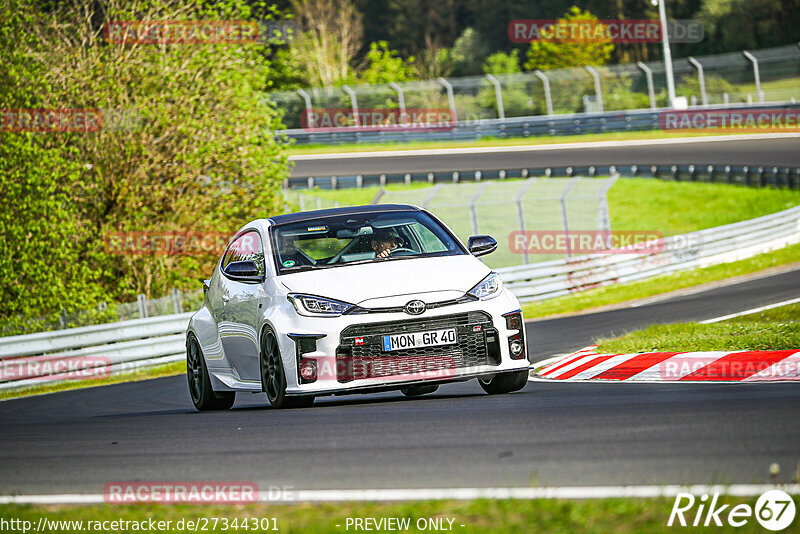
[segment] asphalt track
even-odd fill
[[[179,376],[0,402],[0,494],[100,493],[106,483],[116,481],[254,481],[263,489],[286,485],[299,489],[483,487],[545,485],[556,486],[639,484],[768,482],[768,465],[777,461],[782,468],[781,480],[789,481],[800,459],[800,387],[796,384],[617,384],[530,382],[522,392],[487,397],[474,381],[442,387],[435,395],[408,401],[398,393],[319,399],[312,409],[280,411],[267,407],[264,395],[241,394],[231,412],[197,413],[191,405],[184,376]],[[627,309],[528,323],[528,340],[536,360],[588,344],[593,338],[656,322],[706,319],[800,296],[800,270]]]
[[[416,172],[462,171],[557,166],[685,164],[800,166],[800,136],[777,136],[773,138],[730,140],[691,140],[687,142],[677,142],[670,139],[607,143],[601,146],[580,144],[561,148],[549,147],[545,145],[533,146],[530,150],[470,152],[469,150],[453,151],[443,150],[435,154],[430,151],[409,151],[402,155],[377,157],[374,153],[366,152],[361,155],[315,155],[305,158],[293,158],[295,167],[292,172],[293,177]]]

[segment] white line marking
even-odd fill
[[[728,135],[678,138],[632,140],[624,141],[603,141],[547,144],[533,145],[489,146],[454,148],[370,151],[320,154],[299,154],[290,156],[289,161],[296,161],[350,159],[384,157],[424,156],[478,154],[581,149],[681,144],[704,142],[744,141],[751,140],[800,137],[800,133],[775,133],[768,134]]]
[[[684,492],[696,495],[717,493],[731,496],[744,497],[758,496],[769,490],[780,489],[787,493],[795,495],[800,494],[800,484],[782,485],[758,484],[732,484],[727,485],[600,486],[546,487],[468,488],[396,489],[372,489],[316,490],[296,490],[280,499],[273,499],[268,491],[259,491],[259,502],[268,502],[278,504],[287,504],[295,502],[322,502],[343,501],[362,502],[436,500],[509,499],[529,500],[534,499],[577,499],[674,497],[679,493]],[[67,504],[96,504],[105,502],[102,494],[52,494],[48,495],[12,495],[0,496],[0,504],[62,505]]]
[[[800,297],[788,300],[739,312],[702,321],[699,321],[699,324],[710,324],[727,320],[732,318],[752,314],[771,309],[800,302]]]

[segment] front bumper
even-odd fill
[[[417,317],[402,313],[385,313],[358,315],[345,315],[333,318],[300,317],[289,308],[285,313],[286,324],[275,324],[287,373],[287,395],[320,395],[393,388],[422,383],[437,383],[455,381],[498,373],[528,369],[528,358],[512,359],[509,348],[509,339],[520,331],[507,329],[504,315],[519,310],[519,304],[511,293],[504,289],[500,295],[490,300],[468,302],[429,310]],[[384,352],[381,347],[382,335],[437,330],[455,327],[458,341],[453,345]],[[312,364],[315,369],[315,380],[305,382],[300,376],[299,368]]]

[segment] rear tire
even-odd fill
[[[266,394],[270,405],[277,409],[290,408],[301,408],[310,407],[314,401],[314,396],[287,396],[285,373],[276,336],[271,329],[267,329],[262,333],[260,360],[261,379],[262,389]]]
[[[418,386],[407,386],[400,389],[401,393],[407,397],[415,397],[436,392],[440,385],[420,385]]]
[[[212,387],[208,371],[198,341],[194,335],[190,334],[187,340],[187,374],[190,396],[195,407],[198,411],[219,410],[225,410],[231,408],[235,401],[235,392],[215,392]]]
[[[524,388],[528,381],[529,371],[525,370],[505,373],[501,373],[494,375],[490,380],[479,379],[479,383],[484,391],[489,394],[501,394],[508,393],[520,390]]]

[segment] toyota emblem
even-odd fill
[[[423,301],[419,300],[414,300],[407,303],[405,307],[405,312],[411,315],[419,315],[423,313],[426,309],[426,305]]]

